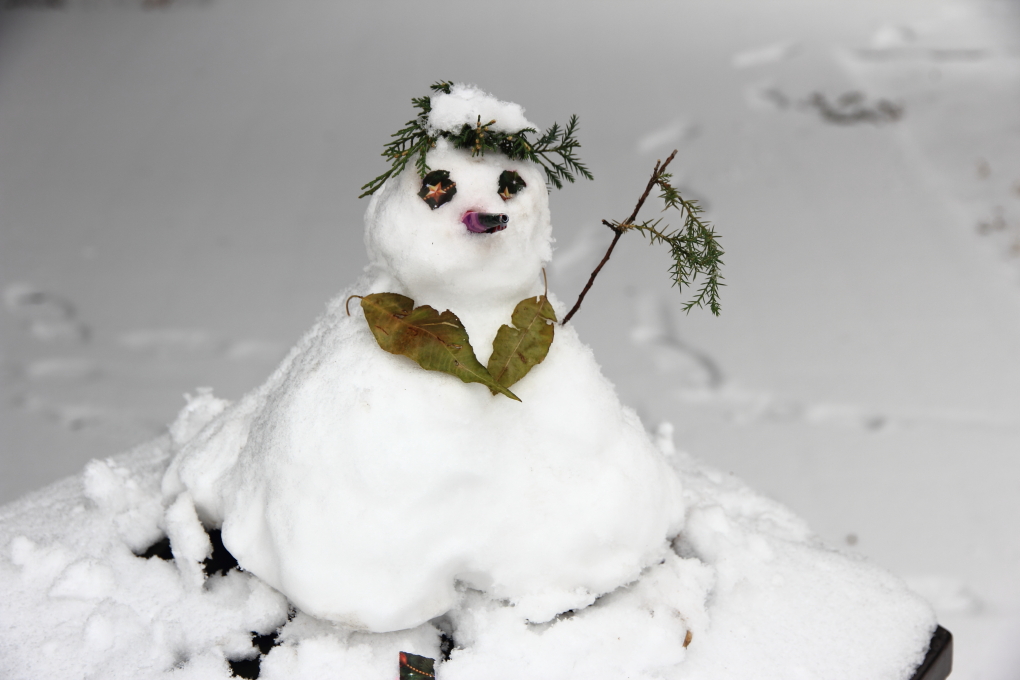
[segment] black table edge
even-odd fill
[[[934,632],[927,652],[924,659],[910,680],[946,680],[950,674],[952,669],[953,645],[953,638],[951,633],[941,626],[937,626]]]

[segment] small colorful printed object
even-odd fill
[[[450,179],[450,173],[445,170],[435,170],[430,172],[423,178],[421,188],[418,195],[434,210],[451,200],[456,193],[456,183]]]
[[[422,680],[426,678],[435,678],[434,659],[405,652],[400,652],[399,657],[399,680]]]
[[[499,194],[503,201],[507,201],[518,193],[522,189],[526,187],[526,183],[516,171],[508,170],[502,172],[499,178]]]

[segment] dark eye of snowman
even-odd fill
[[[450,201],[456,193],[456,183],[450,179],[449,171],[443,170],[435,170],[430,172],[423,178],[421,188],[417,194],[434,210]]]
[[[499,178],[499,188],[498,192],[501,198],[506,201],[513,197],[522,189],[526,187],[526,183],[516,171],[511,171],[507,170],[502,172]]]

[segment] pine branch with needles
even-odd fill
[[[389,169],[361,187],[362,191],[358,198],[373,194],[392,176],[399,175],[411,159],[416,156],[415,167],[421,177],[429,172],[425,154],[435,146],[437,137],[429,134],[427,127],[429,115],[431,111],[431,98],[427,96],[412,98],[412,105],[420,111],[415,118],[407,122],[404,127],[391,135],[394,139],[385,145],[381,155],[390,161],[391,165]],[[445,81],[439,81],[430,86],[431,91],[449,94],[452,83]]]
[[[723,251],[712,225],[701,218],[703,211],[696,201],[685,199],[670,182],[672,175],[665,170],[678,153],[675,149],[665,162],[657,161],[650,179],[630,216],[622,221],[601,221],[615,233],[613,239],[603,258],[592,273],[574,305],[564,318],[563,324],[567,323],[578,310],[600,271],[605,266],[622,235],[629,231],[639,231],[653,244],[663,243],[669,246],[673,263],[670,270],[674,285],[681,289],[692,286],[700,277],[700,284],[693,299],[683,305],[685,313],[694,308],[707,306],[714,315],[720,314],[719,289],[723,285],[721,271]],[[665,205],[663,211],[674,209],[681,211],[684,220],[682,228],[671,230],[660,218],[637,222],[637,216],[654,187],[659,187],[661,198]]]

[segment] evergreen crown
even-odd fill
[[[412,104],[420,113],[392,135],[393,140],[386,144],[381,155],[392,163],[388,170],[361,187],[363,192],[358,198],[373,194],[392,176],[400,174],[413,157],[414,167],[422,178],[430,171],[425,158],[440,137],[448,140],[455,148],[470,149],[473,155],[483,155],[487,152],[500,152],[512,160],[526,160],[539,164],[545,172],[548,184],[562,189],[564,180],[574,183],[576,174],[590,180],[594,178],[587,168],[575,155],[575,150],[581,146],[575,137],[578,127],[578,116],[572,115],[564,128],[554,124],[534,140],[528,137],[539,133],[535,128],[529,127],[510,132],[493,129],[495,119],[483,123],[479,114],[475,125],[463,124],[459,130],[436,130],[429,125],[429,117],[432,110],[431,96],[412,98]],[[440,81],[430,86],[433,92],[451,95],[452,82]]]

